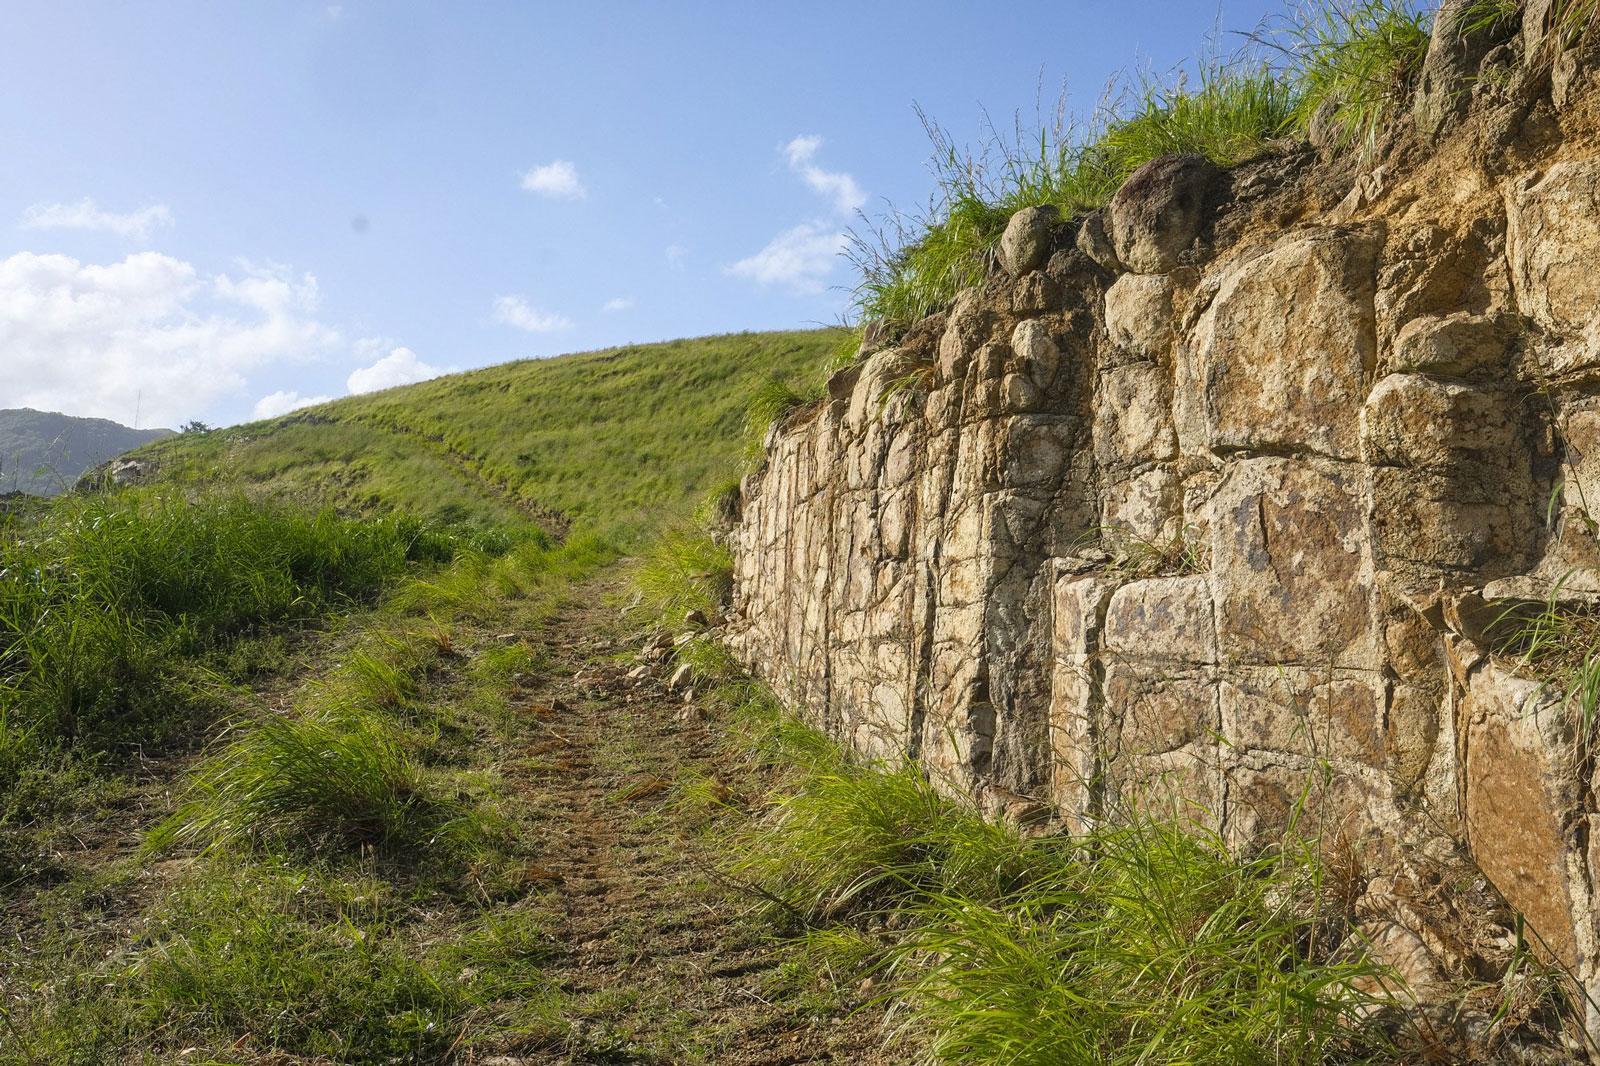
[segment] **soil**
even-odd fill
[[[545,682],[530,692],[529,712],[541,723],[527,753],[536,768],[524,785],[543,813],[542,859],[560,952],[543,967],[569,997],[568,1021],[574,1026],[573,1045],[548,1061],[562,1062],[699,1062],[760,1066],[812,1063],[894,1063],[912,1060],[885,1047],[882,1013],[820,983],[760,916],[761,901],[731,888],[717,868],[726,861],[704,809],[684,802],[675,784],[700,778],[718,795],[759,797],[771,784],[750,761],[720,742],[714,714],[668,691],[663,677],[672,667],[657,664],[638,677],[643,634],[630,635],[614,606],[617,589],[602,582],[579,588],[541,635],[552,660]]]

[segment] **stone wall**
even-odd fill
[[[989,281],[830,381],[828,398],[773,428],[763,467],[744,482],[729,636],[744,658],[810,719],[868,756],[917,758],[937,780],[1002,816],[1086,825],[1122,803],[1207,824],[1242,847],[1279,831],[1297,809],[1358,868],[1370,932],[1419,985],[1466,965],[1479,946],[1408,905],[1467,860],[1530,926],[1549,954],[1600,994],[1600,926],[1593,900],[1595,775],[1579,709],[1502,647],[1494,623],[1551,597],[1578,611],[1600,594],[1600,545],[1590,507],[1600,508],[1600,165],[1591,95],[1566,84],[1557,107],[1546,75],[1515,60],[1512,75],[1454,119],[1429,112],[1428,129],[1364,170],[1299,153],[1221,173],[1193,157],[1158,160],[1133,177],[1104,212],[1065,222],[1038,208],[1013,218]]]

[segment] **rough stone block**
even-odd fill
[[[1211,584],[1205,575],[1148,578],[1123,585],[1112,598],[1105,618],[1104,645],[1109,657],[1121,659],[1207,664],[1216,663],[1218,655]]]
[[[1392,374],[1377,383],[1361,411],[1362,459],[1371,464],[1445,469],[1473,462],[1497,471],[1526,462],[1518,441],[1512,401],[1497,391],[1417,374]]]
[[[1274,457],[1236,462],[1216,490],[1212,503],[1212,570],[1221,656],[1232,662],[1375,668],[1381,654],[1373,604],[1373,572],[1365,544],[1365,525],[1358,472],[1343,466],[1321,467]]]
[[[1159,464],[1130,477],[1106,485],[1101,492],[1103,502],[1099,524],[1119,538],[1156,547],[1171,545],[1182,533],[1182,488],[1180,471],[1171,464]]]
[[[1084,828],[1094,809],[1098,784],[1098,715],[1101,696],[1096,667],[1103,614],[1116,583],[1099,576],[1066,572],[1056,574],[1052,610],[1053,623],[1050,727],[1053,801],[1078,829]]]
[[[1579,782],[1574,772],[1577,755],[1573,716],[1545,685],[1509,674],[1491,662],[1471,674],[1463,710],[1466,722],[1465,809],[1468,840],[1475,861],[1508,903],[1522,913],[1559,963],[1575,968],[1592,947],[1592,931],[1573,921],[1576,908],[1588,905],[1586,860],[1575,834]]]
[[[1097,461],[1106,469],[1120,469],[1173,458],[1177,455],[1177,439],[1171,415],[1169,374],[1155,363],[1136,363],[1106,370],[1099,377],[1095,397],[1094,449]]]
[[[1507,255],[1512,267],[1512,277],[1519,309],[1555,335],[1573,336],[1587,333],[1600,313],[1600,276],[1595,269],[1595,252],[1600,246],[1600,160],[1589,158],[1558,162],[1544,171],[1535,171],[1513,180],[1507,188]]]
[[[1107,331],[1113,344],[1140,359],[1161,363],[1169,362],[1175,332],[1172,279],[1166,275],[1124,274],[1107,289],[1105,296],[1105,318]]]
[[[1222,674],[1220,698],[1223,735],[1231,749],[1242,751],[1260,750],[1343,761],[1380,769],[1384,766],[1385,687],[1377,674],[1344,674],[1305,667],[1236,667]]]
[[[1228,265],[1217,280],[1217,295],[1180,351],[1178,391],[1192,390],[1178,429],[1182,450],[1300,451],[1350,459],[1358,455],[1357,419],[1375,357],[1374,295],[1376,242],[1369,233],[1357,230],[1288,237],[1264,254]]]

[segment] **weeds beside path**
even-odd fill
[[[909,1062],[882,1052],[881,1013],[817,972],[795,946],[776,942],[758,899],[727,887],[721,806],[745,796],[754,808],[773,783],[759,761],[720,739],[723,721],[666,689],[667,662],[639,669],[638,647],[652,636],[620,609],[625,584],[603,552],[574,545],[515,549],[505,560],[456,566],[401,589],[385,608],[347,618],[335,632],[307,637],[296,667],[236,693],[257,710],[227,729],[228,743],[110,776],[23,840],[54,855],[50,872],[0,887],[0,1064],[207,1062],[242,1066],[398,1062],[472,1064],[704,1063],[737,1066]],[[712,807],[690,801],[697,787],[719,798]],[[301,753],[328,769],[312,774]]]
[[[617,586],[603,579],[581,587],[550,620],[544,637],[552,665],[527,708],[537,721],[521,786],[539,811],[541,865],[556,916],[550,931],[560,946],[544,973],[564,993],[566,1022],[572,1027],[564,1062],[700,1062],[746,1066],[833,1062],[859,1064],[910,1061],[884,1056],[878,1012],[839,1002],[782,947],[774,944],[755,904],[720,886],[715,869],[727,858],[700,829],[702,817],[677,797],[676,783],[705,781],[724,795],[752,794],[764,786],[758,772],[716,742],[716,724],[666,691],[657,675],[635,676],[634,651],[612,606]]]

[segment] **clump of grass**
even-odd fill
[[[700,635],[674,648],[673,657],[677,663],[688,665],[696,685],[713,684],[726,681],[740,672],[738,663],[722,642],[711,636]]]
[[[1363,1020],[1386,1001],[1369,989],[1384,976],[1377,966],[1327,940],[1313,848],[1290,841],[1253,859],[1237,859],[1215,836],[1135,818],[1097,831],[1061,852],[1050,874],[996,898],[945,894],[931,896],[915,905],[906,938],[890,953],[901,985],[905,1028],[930,1035],[930,1056],[938,1062],[1042,1064],[1073,1061],[1119,1064],[1238,1063],[1313,1064],[1371,1053],[1386,1042],[1375,1026]]]
[[[1519,657],[1523,668],[1545,679],[1578,713],[1578,738],[1587,754],[1600,747],[1600,608],[1564,602],[1562,582],[1556,582],[1543,604],[1514,602],[1491,620],[1486,633],[1497,651]]]
[[[1310,131],[1314,124],[1327,123],[1335,147],[1371,150],[1393,117],[1406,106],[1428,47],[1431,13],[1410,0],[1334,0],[1328,3],[1307,4],[1288,25],[1286,45],[1291,75],[1298,92],[1297,120],[1301,129]]]
[[[195,1061],[276,1061],[284,1056],[338,1062],[435,1062],[465,1050],[551,1040],[562,1032],[559,992],[539,973],[552,945],[540,912],[524,904],[489,909],[451,929],[456,935],[428,947],[440,931],[391,884],[356,870],[302,869],[282,860],[241,861],[220,857],[187,872],[152,908],[130,952],[87,953],[18,1002],[16,1014],[0,1017],[0,1054],[8,1061],[86,1063],[196,1057]]]
[[[468,999],[449,973],[437,971],[411,952],[397,928],[400,909],[382,882],[367,881],[349,885],[284,865],[220,866],[180,887],[163,919],[150,933],[151,945],[140,952],[117,982],[138,1030],[203,1041],[243,1033],[260,1048],[353,1061],[416,1061],[441,1055],[457,1037]]]
[[[1201,69],[1198,87],[1192,89],[1184,81],[1173,85],[1148,80],[1135,95],[1136,102],[1125,117],[1111,124],[1094,149],[1106,174],[1118,184],[1143,163],[1167,154],[1191,153],[1203,155],[1220,166],[1233,166],[1258,156],[1271,143],[1293,133],[1298,101],[1297,87],[1262,64],[1252,71],[1247,62],[1243,69],[1207,65]]]
[[[1361,953],[1337,894],[1323,888],[1318,846],[1290,831],[1275,845],[1239,858],[1216,835],[1123,811],[1082,836],[1025,837],[938,790],[915,766],[875,767],[854,761],[814,735],[800,744],[791,789],[762,819],[739,830],[730,845],[737,875],[751,882],[814,950],[848,973],[880,972],[900,1034],[919,1041],[932,1061],[947,1063],[1313,1063],[1374,1053],[1388,1046],[1377,1025],[1389,975]],[[754,717],[770,724],[772,706],[755,697]]]
[[[732,558],[727,548],[714,542],[708,534],[688,528],[666,530],[634,571],[634,582],[643,603],[666,624],[680,624],[686,614],[697,610],[709,617],[721,607],[732,591]]]
[[[390,852],[416,852],[430,845],[446,852],[475,843],[486,830],[481,816],[436,790],[408,754],[397,729],[370,711],[346,704],[294,716],[267,714],[243,729],[241,735],[209,759],[191,779],[186,800],[177,812],[151,835],[150,846],[195,845],[211,850],[229,846],[296,843],[342,847],[372,845]]]
[[[411,701],[418,693],[420,676],[434,660],[432,649],[420,639],[404,633],[379,632],[365,640],[348,654],[343,664],[342,679],[354,699],[362,704],[393,711]]]
[[[743,433],[743,450],[747,459],[758,459],[762,453],[766,436],[772,425],[807,403],[809,399],[796,390],[789,382],[772,378],[759,387],[749,398],[745,411]]]
[[[1079,541],[1085,545],[1099,545],[1111,554],[1111,568],[1135,578],[1162,575],[1188,575],[1202,573],[1210,568],[1209,546],[1195,527],[1186,525],[1168,538],[1146,538],[1121,525],[1109,525],[1089,530]]]
[[[980,283],[985,273],[1008,216],[1002,207],[988,203],[970,180],[970,169],[959,167],[956,159],[947,157],[940,178],[941,200],[923,221],[897,220],[893,228],[853,233],[849,255],[861,276],[853,295],[856,313],[865,320],[879,320],[902,328],[945,306],[960,290]]]
[[[848,326],[840,330],[838,339],[828,352],[824,362],[823,373],[828,376],[853,364],[862,353],[865,335],[863,327]]]
[[[1233,165],[1253,157],[1293,130],[1298,89],[1258,62],[1203,61],[1196,83],[1145,76],[1133,79],[1102,102],[1099,113],[1086,125],[1070,122],[1062,105],[1049,123],[1003,136],[992,128],[977,149],[961,148],[941,126],[921,116],[932,142],[936,194],[925,213],[890,219],[869,231],[854,233],[850,255],[862,276],[853,298],[858,317],[905,326],[946,305],[962,289],[982,283],[993,259],[995,247],[1011,214],[1024,207],[1052,205],[1067,219],[1106,203],[1134,170],[1154,158],[1170,153],[1198,153],[1221,165]]]
[[[0,731],[9,747],[25,736],[33,744],[66,743],[95,753],[162,742],[192,724],[197,710],[208,709],[206,677],[192,667],[194,660],[260,637],[264,627],[303,622],[371,599],[405,573],[417,550],[436,555],[440,545],[423,539],[420,525],[400,520],[365,521],[232,495],[190,499],[145,491],[59,501],[38,522],[10,530],[0,543]]]
[[[811,760],[794,791],[780,799],[768,817],[738,849],[747,855],[739,870],[810,921],[837,918],[855,911],[899,905],[936,894],[955,893],[994,897],[1027,875],[1046,845],[1034,846],[937,791],[914,765],[885,770],[858,765],[840,756],[818,759],[817,747],[810,747]]]

